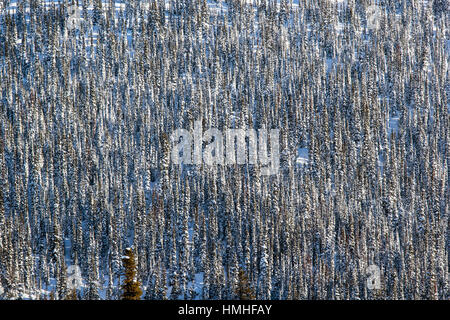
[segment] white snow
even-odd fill
[[[309,152],[307,148],[298,148],[297,152],[297,156],[296,163],[300,165],[307,165],[309,161]]]
[[[398,131],[399,117],[390,117],[388,123],[389,121],[388,126],[389,134],[391,134],[393,132],[397,133]]]

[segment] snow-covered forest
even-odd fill
[[[450,209],[449,166],[450,157],[449,4],[447,0],[152,0],[141,1],[85,0],[0,0],[0,299],[120,299],[124,277],[123,256],[130,247],[136,259],[136,279],[142,286],[142,299],[241,299],[245,298],[268,299],[449,299],[448,217]],[[280,130],[280,171],[273,175],[262,175],[259,164],[227,165],[178,165],[171,161],[171,133],[179,127],[191,131],[198,120],[204,128],[269,128]],[[368,287],[369,266],[379,268],[379,288]]]

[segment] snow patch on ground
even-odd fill
[[[296,163],[300,165],[307,165],[309,162],[309,152],[307,148],[298,148],[297,152],[297,156]]]
[[[399,119],[399,117],[390,117],[388,121],[388,131],[390,135],[393,132],[398,133]]]

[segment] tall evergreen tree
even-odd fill
[[[125,255],[122,259],[124,271],[124,275],[125,277],[121,286],[122,290],[122,294],[121,296],[122,300],[140,300],[141,294],[142,296],[142,291],[140,282],[136,278],[136,271],[137,269],[134,252],[131,248],[125,248]]]

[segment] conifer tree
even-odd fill
[[[235,291],[235,293],[240,300],[251,300],[255,299],[255,294],[253,288],[252,288],[249,280],[248,277],[243,269],[240,269],[238,275],[238,285]]]
[[[78,298],[77,293],[75,287],[74,290],[73,288],[65,298],[65,300],[78,300]]]
[[[139,300],[142,294],[142,290],[140,287],[140,282],[136,280],[136,274],[137,268],[135,260],[135,256],[133,251],[130,247],[125,250],[125,255],[122,259],[124,270],[125,279],[122,285],[122,289],[123,291],[121,296],[122,300]]]

